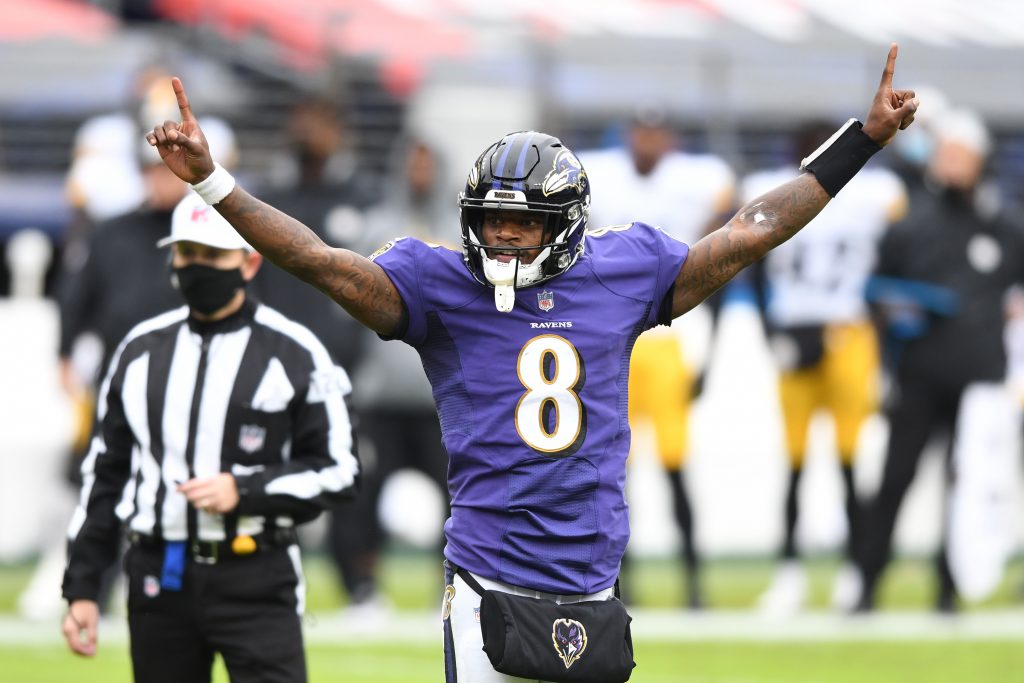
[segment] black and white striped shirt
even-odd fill
[[[96,597],[101,573],[116,559],[121,527],[156,539],[219,541],[314,519],[326,504],[353,489],[359,470],[345,398],[351,388],[345,370],[333,364],[327,351],[309,330],[266,306],[247,301],[241,310],[223,321],[204,323],[189,318],[186,306],[138,324],[119,345],[97,397],[97,428],[82,466],[83,482],[80,502],[69,528],[70,545],[64,592],[67,599]],[[191,478],[212,476],[223,471],[235,475],[241,499],[234,512],[218,516],[193,509],[175,485]]]

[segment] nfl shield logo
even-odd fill
[[[554,306],[553,292],[543,291],[538,294],[538,305],[540,309],[545,312],[552,310]]]
[[[256,425],[242,425],[240,429],[239,444],[239,448],[247,453],[252,454],[262,449],[265,441],[266,433],[266,428]]]
[[[150,598],[154,598],[158,596],[160,592],[160,586],[159,581],[156,576],[150,575],[145,575],[143,582],[143,591],[146,596]]]

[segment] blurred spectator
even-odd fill
[[[408,345],[385,342],[368,329],[362,329],[363,355],[353,372],[353,383],[360,388],[354,404],[359,418],[358,433],[363,471],[362,492],[354,501],[342,503],[336,510],[331,529],[331,550],[352,606],[373,608],[383,604],[377,588],[377,560],[387,540],[378,509],[384,484],[398,469],[409,468],[421,471],[437,484],[439,494],[444,496],[447,519],[447,454],[441,440],[441,431],[432,393],[417,352]],[[391,191],[384,200],[366,211],[365,228],[356,250],[367,255],[396,237],[409,236],[458,249],[454,239],[458,217],[450,195],[438,189],[445,175],[438,150],[426,142],[416,138],[399,140],[389,174]]]
[[[138,209],[97,225],[89,234],[83,261],[79,268],[67,267],[64,272],[59,299],[61,315],[60,355],[65,386],[71,391],[94,384],[97,371],[106,367],[117,343],[138,321],[177,306],[180,299],[172,287],[169,278],[153,278],[151,273],[168,271],[166,255],[155,248],[156,240],[166,231],[172,209],[187,191],[187,186],[169,172],[151,148],[138,145],[141,155],[141,172],[145,195],[143,203]],[[99,338],[101,352],[100,361],[86,374],[77,371],[71,360],[73,344],[83,335],[92,332]],[[119,177],[112,177],[110,182],[118,182]]]
[[[140,141],[144,133],[157,123],[177,114],[173,93],[167,85],[171,75],[163,68],[148,66],[141,69],[135,77],[128,101],[121,110],[98,115],[86,120],[76,132],[71,152],[71,162],[65,181],[65,193],[75,215],[64,236],[66,268],[77,271],[85,257],[86,241],[92,226],[136,210],[147,201],[147,187],[140,164]],[[216,117],[206,116],[202,122],[210,145],[223,155],[221,163],[230,168],[237,162],[237,145],[231,126]],[[142,150],[142,156],[152,153],[148,150]]]
[[[951,106],[947,98],[942,92],[931,86],[922,85],[914,88],[917,97],[923,104],[915,118],[914,125],[895,138],[892,144],[894,154],[890,156],[893,170],[899,175],[906,185],[909,192],[917,192],[924,182],[927,165],[935,150],[936,142],[936,124]]]
[[[147,193],[139,162],[139,141],[144,131],[174,111],[173,93],[167,85],[170,74],[161,68],[146,65],[136,73],[124,104],[117,110],[96,115],[84,121],[77,131],[72,144],[70,165],[65,180],[65,196],[73,211],[72,220],[64,232],[62,248],[64,273],[79,271],[87,256],[88,238],[93,226],[136,210],[145,202]]]
[[[58,297],[61,308],[62,327],[60,353],[65,384],[69,391],[91,386],[113,352],[115,343],[138,321],[174,306],[179,302],[167,279],[132,278],[156,271],[167,270],[166,256],[153,247],[152,235],[165,231],[170,212],[186,192],[186,186],[166,170],[155,151],[142,138],[141,121],[112,115],[99,118],[83,126],[75,159],[68,176],[68,189],[80,211],[82,232],[71,237],[79,241],[65,250]],[[232,168],[239,157],[234,132],[226,122],[213,116],[202,119],[211,149],[217,149],[226,166]],[[151,88],[139,115],[157,123],[178,112],[166,77]],[[101,344],[101,356],[83,360],[80,368],[68,363],[74,343],[89,331],[96,334]],[[161,101],[163,90],[170,92],[170,98]]]
[[[590,225],[596,228],[640,221],[659,227],[674,238],[692,245],[708,231],[722,225],[733,204],[734,175],[725,162],[715,156],[681,152],[666,109],[660,106],[646,104],[637,108],[630,123],[626,147],[584,152],[579,155],[594,188]],[[638,339],[632,353],[629,389],[629,418],[632,428],[648,422],[654,427],[656,451],[671,492],[673,517],[682,536],[683,558],[686,568],[687,601],[691,608],[700,608],[702,601],[693,515],[685,477],[685,463],[689,448],[689,413],[708,344],[708,310],[703,306],[674,321],[672,327],[649,330]],[[704,339],[700,338],[701,315],[705,316]]]
[[[784,508],[784,534],[779,566],[768,590],[759,598],[760,609],[771,614],[790,614],[803,606],[807,591],[807,580],[799,558],[796,535],[799,513],[799,491],[808,443],[808,430],[815,412],[826,411],[832,419],[845,496],[848,528],[847,561],[833,588],[833,603],[839,607],[851,608],[857,589],[851,554],[857,539],[858,509],[853,468],[859,433],[864,422],[878,407],[880,362],[877,339],[864,296],[865,286],[874,266],[877,245],[888,225],[906,214],[907,200],[904,184],[891,170],[871,165],[859,173],[803,231],[770,253],[757,269],[769,343],[779,369],[779,393],[789,466]],[[742,181],[742,201],[747,202],[798,175],[800,160],[812,154],[837,128],[832,122],[809,122],[794,135],[793,160],[780,168],[753,173]]]
[[[285,128],[290,154],[277,160],[273,169],[271,186],[259,193],[260,198],[306,224],[325,242],[335,247],[354,248],[361,236],[363,225],[361,211],[377,197],[375,181],[359,164],[349,144],[349,134],[343,114],[335,104],[325,99],[311,98],[297,102],[292,108]],[[255,279],[255,290],[263,302],[313,330],[341,366],[351,368],[358,357],[362,328],[329,298],[317,295],[300,281],[268,262]]]
[[[864,583],[857,611],[873,610],[879,581],[887,564],[896,517],[928,439],[938,433],[949,438],[954,481],[965,479],[965,467],[984,466],[1002,433],[1015,426],[1006,424],[1008,394],[1005,390],[1006,358],[1003,343],[1005,293],[1024,273],[1024,225],[1001,205],[982,178],[991,144],[989,134],[976,114],[963,110],[948,110],[935,122],[936,148],[927,166],[924,186],[911,197],[909,218],[889,231],[881,245],[877,273],[868,292],[879,301],[889,339],[899,343],[887,345],[887,361],[893,365],[894,383],[885,411],[891,427],[881,487],[865,512],[857,557]],[[937,560],[939,585],[935,605],[941,611],[955,611],[957,590],[946,549],[946,533]],[[968,531],[979,537],[988,530],[976,527]]]
[[[304,223],[329,245],[357,250],[365,243],[363,211],[378,195],[372,177],[361,167],[349,143],[349,133],[343,111],[330,100],[312,97],[294,103],[285,125],[289,154],[276,160],[271,175],[271,186],[258,194],[260,198]],[[357,366],[367,331],[332,300],[313,291],[303,282],[267,260],[254,282],[254,290],[262,301],[312,330],[329,351],[336,363],[349,370]],[[364,473],[360,493],[354,501],[341,502],[332,511],[327,541],[329,550],[336,562],[350,601],[359,602],[375,597],[376,539],[380,532],[375,506],[364,512],[364,501],[372,496],[368,473]],[[346,528],[337,519],[338,514],[347,520],[356,516],[360,527]],[[354,411],[354,422],[358,429],[362,418]]]

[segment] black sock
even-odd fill
[[[848,464],[851,460],[845,460],[841,466],[841,471],[845,494],[845,507],[848,525],[848,536],[846,552],[846,559],[852,562],[855,557],[855,550],[859,541],[859,504],[855,488],[854,474],[852,464]]]
[[[692,510],[686,489],[685,478],[685,472],[681,470],[676,471],[666,470],[672,496],[673,512],[677,525],[681,533],[683,558],[687,572],[687,579],[688,601],[691,606],[700,606],[701,600],[699,581],[699,561],[694,534]]]
[[[796,527],[798,516],[798,498],[799,484],[802,474],[802,465],[792,466],[789,478],[785,507],[785,518],[784,541],[782,551],[782,559],[787,560],[796,559],[797,555],[795,539]]]

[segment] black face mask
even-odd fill
[[[172,282],[181,293],[190,308],[204,315],[210,315],[227,305],[239,290],[244,288],[246,283],[239,268],[223,270],[201,264],[193,264],[179,268],[173,268]]]

